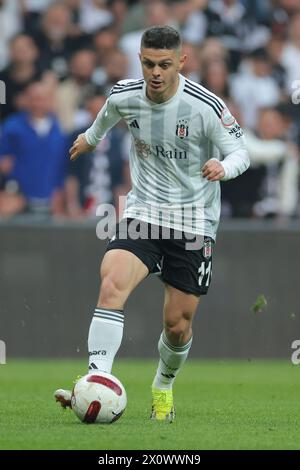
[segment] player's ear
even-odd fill
[[[187,59],[187,55],[185,54],[181,55],[180,54],[179,63],[179,69],[180,71],[183,67]]]

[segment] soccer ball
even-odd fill
[[[78,380],[73,389],[71,399],[72,408],[77,417],[83,422],[88,423],[104,423],[108,424],[117,421],[125,411],[127,400],[126,392],[121,382],[115,377],[108,373],[102,372],[96,375],[86,375]]]

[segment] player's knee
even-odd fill
[[[122,299],[123,295],[123,291],[121,283],[116,279],[112,278],[111,276],[107,275],[102,279],[100,293],[100,300],[103,307],[107,306],[108,307],[112,307],[116,303],[118,304]]]
[[[189,332],[191,327],[191,316],[181,316],[179,319],[175,320],[166,320],[165,323],[165,331],[168,337],[171,338],[175,339],[176,341],[180,343],[182,338],[186,336]]]

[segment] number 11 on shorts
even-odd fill
[[[199,286],[203,286],[205,281],[205,286],[208,287],[211,279],[212,269],[212,263],[210,260],[206,268],[205,263],[206,265],[205,261],[203,261],[198,269],[199,277],[199,281],[198,279]]]

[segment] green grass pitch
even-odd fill
[[[117,450],[132,449],[146,450],[231,449],[300,449],[300,366],[293,365],[288,361],[204,361],[188,360],[178,377],[174,389],[176,412],[176,421],[170,424],[149,421],[150,405],[150,388],[157,361],[119,360],[115,362],[113,373],[124,383],[128,397],[128,406],[122,418],[112,425],[88,425],[80,423],[72,411],[61,409],[53,400],[53,391],[57,388],[69,388],[77,374],[86,374],[86,361],[68,360],[10,361],[5,365],[0,365],[0,449],[78,449]]]

